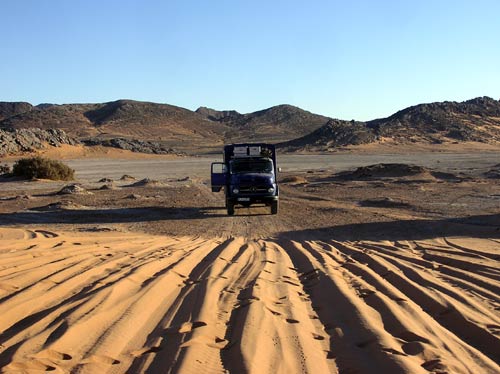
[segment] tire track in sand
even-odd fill
[[[174,373],[431,373],[500,373],[498,347],[500,342],[498,241],[448,238],[416,241],[344,242],[312,238],[301,240],[250,240],[239,237],[212,238],[169,237],[126,233],[72,233],[0,229],[0,365],[2,373],[53,371],[79,373],[167,372]]]

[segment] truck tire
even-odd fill
[[[235,210],[234,208],[234,204],[231,202],[226,202],[227,214],[230,216],[234,215]]]
[[[273,215],[278,213],[278,210],[279,204],[277,200],[275,201],[273,201],[271,205],[271,214],[273,214]]]

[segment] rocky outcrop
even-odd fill
[[[64,144],[73,145],[83,144],[89,146],[94,146],[98,145],[107,147],[111,147],[136,152],[152,154],[179,154],[176,151],[158,142],[120,138],[106,139],[90,138],[82,142],[66,134],[66,132],[60,129],[47,129],[31,128],[29,129],[8,129],[4,130],[0,129],[0,156],[11,154],[20,154],[45,149],[51,146],[58,147]]]
[[[135,139],[117,138],[111,139],[88,139],[83,141],[84,144],[88,146],[94,146],[98,145],[107,147],[111,147],[130,151],[135,152],[153,154],[175,154],[179,153],[170,148],[166,147],[159,142],[149,141],[144,141]]]
[[[326,124],[313,132],[305,136],[288,142],[280,143],[277,147],[290,151],[301,149],[316,150],[323,150],[337,147],[370,143],[376,141],[377,137],[374,131],[366,126],[364,122],[334,120],[329,120]]]
[[[74,138],[67,135],[63,130],[57,129],[51,129],[45,130],[37,128],[32,128],[30,129],[0,129],[0,156],[11,154],[30,152],[46,148],[50,146],[58,147],[64,144],[73,145],[81,144],[80,142]]]

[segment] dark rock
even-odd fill
[[[37,128],[32,128],[28,129],[0,129],[0,156],[26,152],[30,152],[46,148],[49,146],[58,147],[64,144],[75,145],[80,144],[79,141],[67,135],[63,130],[57,129],[51,129],[45,130]]]
[[[490,170],[485,173],[484,174],[485,177],[492,179],[500,179],[500,164],[496,164],[498,165],[493,166]]]
[[[84,140],[83,143],[88,146],[94,146],[98,145],[107,147],[111,147],[130,151],[135,152],[153,154],[179,154],[171,148],[169,148],[164,146],[158,142],[137,140],[136,139],[116,138],[111,139],[92,139]]]
[[[136,178],[132,176],[126,174],[124,175],[119,179],[122,181],[131,181],[136,180]]]
[[[400,201],[396,201],[391,198],[385,197],[386,198],[381,198],[367,199],[359,202],[359,205],[365,207],[391,208],[410,208],[411,206],[410,204]]]
[[[132,184],[125,186],[128,187],[154,187],[161,186],[164,184],[156,180],[153,180],[149,178],[145,178]]]
[[[142,198],[142,196],[137,194],[132,194],[128,195],[124,198],[128,199],[137,200]]]
[[[89,191],[77,184],[72,184],[65,186],[57,193],[60,194],[64,195],[67,194],[91,194],[93,193]]]
[[[105,184],[100,187],[99,190],[115,190],[119,189],[112,183],[108,183],[110,184]]]

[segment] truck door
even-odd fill
[[[226,165],[223,163],[219,162],[215,162],[211,164],[211,184],[212,192],[218,192],[220,191],[222,187],[226,185],[226,178],[227,172]]]

